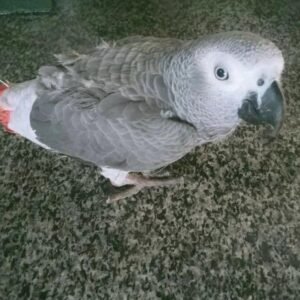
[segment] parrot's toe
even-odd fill
[[[126,198],[133,196],[139,192],[142,188],[143,187],[135,186],[126,186],[125,190],[123,187],[122,191],[118,192],[116,192],[112,194],[107,198],[106,203],[113,203]]]
[[[160,169],[153,171],[147,172],[143,172],[143,175],[146,177],[157,177],[155,178],[164,177],[170,177],[171,175],[171,173],[163,168],[161,169]]]

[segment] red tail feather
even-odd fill
[[[4,128],[7,132],[13,132],[8,127],[8,123],[9,125],[11,111],[9,110],[4,109],[0,107],[0,124],[2,124]],[[8,87],[4,84],[0,84],[0,96]]]
[[[0,97],[1,95],[4,91],[5,90],[9,87],[8,86],[4,84],[0,84]]]

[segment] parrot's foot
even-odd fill
[[[171,176],[170,172],[166,170],[164,169],[166,168],[162,168],[157,170],[145,172],[143,172],[143,175],[146,177],[162,178],[160,177],[166,178]]]
[[[128,186],[123,190],[119,192],[113,194],[107,199],[107,203],[113,203],[125,198],[130,197],[136,194],[144,188],[149,187],[159,187],[170,186],[178,184],[183,183],[183,177],[176,178],[162,177],[146,177],[142,175],[134,174],[128,174],[126,180],[128,184]]]

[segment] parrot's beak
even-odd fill
[[[242,119],[249,123],[254,124],[270,124],[273,128],[272,132],[267,133],[271,137],[275,137],[278,133],[282,125],[284,116],[285,104],[284,98],[279,86],[275,80],[266,91],[262,97],[260,106],[258,106],[257,96],[256,92],[251,94],[244,100],[242,105],[238,112],[238,116]]]

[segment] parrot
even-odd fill
[[[148,176],[153,172],[169,165],[180,159],[196,147],[208,143],[220,141],[232,134],[242,122],[257,125],[263,124],[272,128],[268,135],[276,137],[283,123],[285,108],[285,101],[281,85],[281,79],[284,67],[284,58],[278,47],[271,41],[251,32],[230,31],[210,34],[189,40],[169,38],[134,36],[111,42],[102,41],[98,46],[81,53],[74,51],[62,54],[55,55],[56,62],[39,68],[35,78],[21,83],[11,84],[1,80],[0,93],[0,122],[7,131],[17,134],[50,151],[82,160],[97,166],[102,175],[121,191],[110,194],[107,201],[112,202],[135,195],[145,187],[171,186],[181,182],[182,178],[174,178],[167,176]]]

